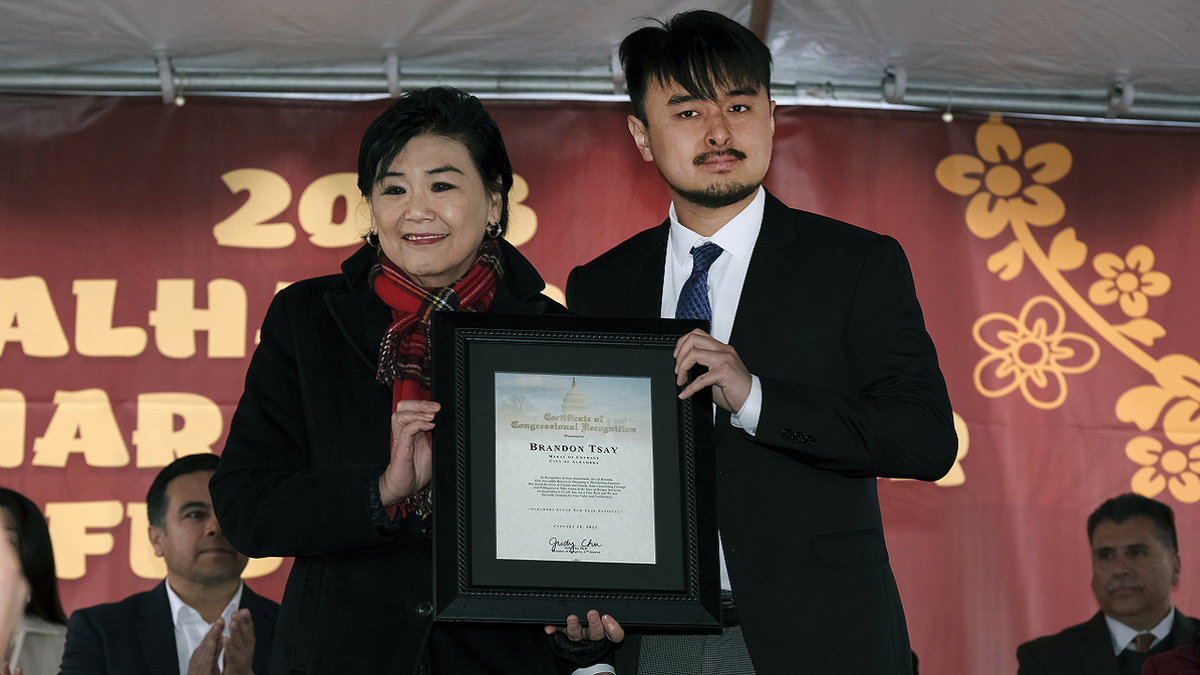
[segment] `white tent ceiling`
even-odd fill
[[[715,9],[747,24],[754,18],[770,17],[765,37],[776,59],[773,94],[784,102],[883,107],[880,83],[887,65],[895,66],[906,83],[903,104],[1067,115],[1200,122],[1200,3],[1196,0],[773,0],[735,1],[692,3],[665,0],[342,0],[0,0],[0,92],[94,92],[202,95],[216,93],[380,96],[399,89],[448,82],[482,95],[606,97],[615,94],[612,52],[624,35],[645,23],[640,17],[662,18],[698,6]],[[1125,81],[1124,102],[1109,91],[1117,81]]]

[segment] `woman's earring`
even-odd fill
[[[487,236],[494,239],[500,237],[500,225],[497,223],[493,223],[489,222],[487,226],[485,231]]]
[[[372,228],[364,238],[365,242],[374,248],[379,248],[380,244],[377,233]],[[371,239],[372,235],[375,235],[375,240],[373,243]]]

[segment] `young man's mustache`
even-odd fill
[[[702,165],[712,158],[722,156],[728,156],[738,160],[745,160],[748,156],[741,151],[731,148],[709,151],[695,157],[693,161],[694,165]]]

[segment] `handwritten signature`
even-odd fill
[[[573,554],[601,548],[602,544],[589,538],[583,540],[578,544],[569,539],[565,540],[560,540],[555,537],[551,537],[548,542],[552,553],[564,552]]]

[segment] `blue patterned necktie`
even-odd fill
[[[693,266],[691,274],[684,284],[677,303],[676,318],[711,320],[712,316],[708,293],[708,275],[710,267],[723,251],[719,246],[711,242],[707,242],[701,246],[693,248],[690,252],[693,258]]]

